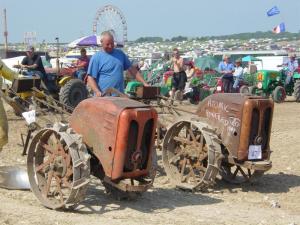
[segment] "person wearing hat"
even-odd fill
[[[24,75],[31,76],[36,75],[40,76],[43,81],[46,73],[43,65],[42,60],[40,56],[34,52],[34,47],[30,46],[28,46],[26,50],[26,57],[24,57],[20,65],[14,65],[15,69],[16,68],[26,69],[27,71],[24,72]]]
[[[292,77],[294,73],[298,68],[298,61],[296,59],[296,54],[292,53],[290,54],[289,55],[289,60],[287,62],[287,76],[285,82],[285,84],[286,86],[290,84]]]
[[[221,61],[218,68],[219,68],[219,71],[222,75],[222,81],[224,93],[230,93],[232,92],[233,78],[233,74],[235,70],[234,66],[230,61],[230,57],[227,55],[223,55],[223,61]]]
[[[235,62],[235,69],[233,74],[234,78],[234,81],[233,88],[236,92],[237,90],[237,88],[240,81],[241,80],[243,79],[243,67],[241,66],[242,62],[241,59],[237,59]]]

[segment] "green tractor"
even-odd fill
[[[296,72],[294,73],[290,83],[287,85],[285,85],[285,80],[287,75],[285,68],[280,71],[268,70],[261,70],[256,73],[256,78],[255,85],[249,88],[251,94],[253,94],[267,97],[271,96],[275,102],[280,103],[284,101],[287,95],[290,96],[294,95],[297,102],[300,102],[300,74]]]

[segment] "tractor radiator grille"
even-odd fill
[[[135,120],[131,121],[130,125],[128,138],[127,147],[126,157],[124,167],[124,172],[129,172],[133,170],[133,166],[131,159],[133,154],[136,150],[137,145],[138,133],[138,124]]]
[[[148,119],[145,124],[139,124],[137,121],[133,120],[131,121],[128,138],[127,147],[126,157],[123,171],[126,172],[130,172],[134,170],[135,168],[135,163],[136,165],[136,169],[140,169],[142,170],[147,168],[148,161],[149,159],[149,155],[151,144],[153,127],[154,125],[154,120],[152,119]],[[137,161],[134,161],[134,156],[137,152],[141,152],[140,153],[141,158]],[[141,137],[139,141],[139,130],[143,128],[143,132]],[[137,148],[140,144],[140,148],[138,150]]]
[[[268,149],[269,138],[270,130],[270,126],[272,109],[269,107],[265,108],[259,109],[258,108],[254,108],[252,112],[251,123],[251,128],[249,138],[249,145],[261,145],[262,153],[266,152]]]

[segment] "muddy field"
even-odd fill
[[[0,189],[0,224],[31,224],[55,225],[62,224],[87,224],[91,225],[98,224],[283,224],[290,225],[300,224],[300,104],[291,101],[280,104],[275,104],[271,141],[273,168],[269,171],[257,182],[253,184],[246,184],[241,186],[231,185],[218,180],[214,189],[206,193],[190,193],[174,189],[170,184],[161,166],[161,152],[158,153],[160,167],[153,188],[136,200],[132,201],[118,201],[106,195],[104,190],[99,181],[93,179],[89,187],[86,200],[73,210],[65,211],[55,211],[44,208],[30,191],[15,191]],[[10,108],[6,106],[8,113],[10,130],[9,137],[9,143],[0,154],[0,166],[5,165],[25,164],[25,157],[21,156],[22,151],[20,133],[25,133],[25,122],[14,115]]]

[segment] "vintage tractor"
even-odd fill
[[[192,190],[192,191],[201,190],[213,185],[216,177],[219,173],[224,180],[234,183],[238,183],[250,181],[260,176],[272,166],[270,159],[271,152],[269,143],[270,139],[273,110],[273,101],[262,97],[238,94],[215,94],[207,97],[200,103],[196,112],[185,117],[180,117],[178,121],[172,124],[168,129],[163,141],[163,164],[166,172],[173,184],[180,188]]]
[[[43,205],[49,208],[56,209],[72,206],[84,199],[91,174],[100,179],[107,191],[119,198],[134,197],[151,187],[155,176],[155,168],[152,164],[156,162],[154,145],[155,131],[157,120],[157,112],[151,107],[142,103],[127,98],[113,97],[104,97],[100,98],[90,98],[83,101],[77,106],[70,117],[69,124],[55,124],[51,127],[40,130],[33,138],[28,151],[27,168],[31,189]]]
[[[59,73],[54,71],[56,70],[48,71],[45,77],[42,82],[39,76],[24,76],[15,72],[9,68],[0,59],[0,72],[10,76],[5,77],[14,77],[10,80],[12,84],[10,87],[6,87],[6,92],[9,97],[23,109],[21,111],[27,111],[32,101],[31,101],[33,96],[44,100],[48,96],[50,96],[58,102],[64,107],[68,109],[70,108],[74,108],[79,102],[88,97],[88,92],[84,82],[78,79],[73,78],[70,73],[67,69],[61,69]],[[16,110],[16,114],[20,114],[19,110]],[[35,88],[39,91],[34,91]]]
[[[256,75],[256,85],[250,88],[250,93],[267,97],[272,96],[273,100],[278,103],[280,103],[284,101],[287,95],[292,96],[293,94],[297,102],[300,102],[300,74],[296,72],[294,73],[291,81],[289,85],[285,85],[286,73],[284,69],[280,71],[262,70],[258,71]]]

